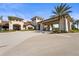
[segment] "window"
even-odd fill
[[[53,24],[53,28],[59,28],[59,24]]]

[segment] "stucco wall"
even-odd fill
[[[72,22],[66,18],[65,19],[61,19],[59,23],[60,27],[60,30],[65,30],[66,32],[70,32],[68,31],[72,30]]]
[[[32,26],[33,24],[36,28],[37,30],[38,28],[38,22],[43,21],[40,19],[36,18],[36,19],[32,21]]]
[[[2,20],[0,20],[0,23],[2,23]]]
[[[25,30],[24,29],[23,27],[24,23],[23,21],[9,21],[9,30],[13,30],[13,25],[15,24],[19,24],[21,26],[21,30]]]
[[[34,26],[30,25],[27,25],[26,28],[27,29],[31,28],[34,29]]]
[[[59,30],[60,30],[64,31],[65,29],[65,24],[64,19],[61,19],[59,22]]]

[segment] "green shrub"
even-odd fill
[[[72,33],[79,32],[79,30],[77,29],[73,29],[75,30],[71,30]]]
[[[16,30],[0,30],[0,32],[14,32]]]

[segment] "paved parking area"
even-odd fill
[[[35,33],[32,31],[15,31],[17,32],[12,32],[0,33],[0,55],[1,55],[15,46],[19,44],[25,40],[28,40],[26,39],[30,38],[34,36],[41,35],[41,33]]]
[[[6,49],[8,48],[4,46],[3,49],[3,50],[7,50],[5,52],[1,54],[1,50],[0,49],[0,54],[3,56],[79,56],[79,33],[69,33],[55,34],[40,33],[30,32],[17,32],[13,33],[8,33],[8,35],[9,35],[14,38],[14,40],[10,39],[10,37],[9,36],[7,37],[7,35],[1,34],[0,35],[4,35],[4,37],[8,38],[6,41],[3,42],[8,42],[7,46],[9,46],[10,48],[10,46],[13,48]],[[20,43],[19,44],[17,43],[20,39]],[[27,38],[26,39],[27,36],[32,36]],[[1,36],[0,38],[1,40]]]

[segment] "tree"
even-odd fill
[[[77,25],[77,29],[79,29],[79,20],[76,20],[75,23]]]
[[[75,19],[72,18],[72,23],[73,21],[72,26],[72,30],[75,30],[76,29],[75,24]]]
[[[69,5],[65,4],[61,4],[57,6],[56,6],[54,10],[53,9],[54,16],[58,16],[63,17],[66,15],[70,15],[68,14],[73,11],[70,11],[71,7]]]
[[[20,21],[24,19],[18,17],[12,16],[8,16],[9,21],[10,20],[14,20],[18,21],[19,20]]]
[[[70,18],[71,20],[71,16],[68,14],[72,12],[70,9],[72,8],[68,5],[67,4],[63,4],[63,3],[59,5],[54,8],[53,12],[54,16],[52,17],[55,17],[60,20],[60,19],[64,19],[62,20],[66,21],[65,17],[66,18]]]
[[[0,16],[0,20],[3,20],[3,16]]]

